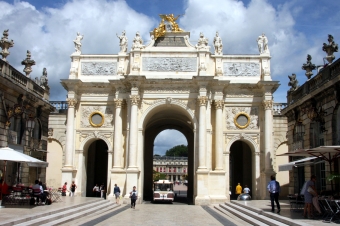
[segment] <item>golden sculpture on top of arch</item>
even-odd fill
[[[180,15],[179,15],[176,17],[174,17],[174,14],[167,14],[169,15],[163,14],[159,14],[160,18],[162,18],[162,19],[158,27],[153,30],[154,39],[156,40],[159,36],[160,37],[164,36],[166,31],[167,31],[165,21],[169,22],[171,26],[171,32],[183,32],[184,30],[180,28],[176,22]]]

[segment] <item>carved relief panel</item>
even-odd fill
[[[117,73],[117,62],[82,62],[81,65],[81,74],[84,75],[116,75]]]
[[[108,128],[113,126],[113,111],[110,107],[104,106],[84,106],[82,107],[81,118],[81,127],[86,128],[93,128],[97,127],[104,128]]]
[[[252,63],[234,62],[224,62],[223,65],[223,75],[226,76],[260,76],[260,64],[258,63]]]
[[[234,130],[249,129],[254,130],[259,128],[258,123],[259,119],[258,112],[258,107],[227,107],[225,108],[226,112],[226,126],[228,130]]]

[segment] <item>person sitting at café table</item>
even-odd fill
[[[37,198],[36,201],[39,205],[39,201],[40,199],[42,204],[46,203],[45,202],[45,199],[46,197],[44,193],[44,191],[41,185],[39,185],[39,180],[35,180],[35,185],[32,186],[33,191],[34,195]],[[40,190],[39,192],[34,192],[37,191]]]

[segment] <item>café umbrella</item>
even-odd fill
[[[302,149],[291,152],[286,153],[276,156],[312,156],[323,160],[329,163],[330,171],[331,174],[332,172],[332,163],[340,157],[340,146],[319,146],[319,147],[308,149]],[[331,186],[333,191],[333,183],[331,180]]]
[[[7,161],[18,162],[22,163],[26,163],[29,165],[27,166],[38,167],[47,167],[48,165],[48,163],[32,157],[28,155],[24,154],[13,149],[8,147],[4,147],[6,148],[0,148],[0,160],[3,160],[5,164],[4,165],[4,169],[3,185],[5,182],[5,180]],[[2,192],[1,194],[1,200],[2,198]]]

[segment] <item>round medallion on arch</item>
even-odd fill
[[[97,111],[90,113],[89,120],[90,124],[94,127],[101,127],[103,125],[104,121],[104,116],[101,112]]]
[[[242,129],[247,128],[250,123],[250,117],[247,113],[243,112],[238,113],[235,117],[234,120],[235,125],[239,128]]]

